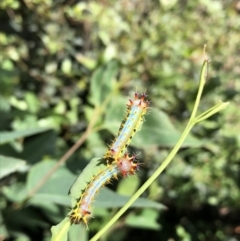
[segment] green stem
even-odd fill
[[[194,124],[189,124],[184,131],[181,137],[169,155],[161,165],[154,173],[142,186],[132,197],[116,214],[93,238],[89,241],[96,241],[113,225],[121,216],[133,203],[152,183],[162,172],[169,164],[181,146]]]
[[[172,160],[181,146],[194,125],[206,119],[225,108],[226,108],[229,103],[222,102],[218,104],[201,114],[196,117],[197,112],[200,101],[206,80],[208,61],[209,60],[205,60],[202,67],[201,71],[199,87],[193,110],[188,123],[180,138],[177,143],[168,156],[161,165],[154,173],[131,198],[113,217],[90,241],[96,241],[116,222],[121,216],[133,203],[153,182],[162,172],[169,164]],[[64,223],[69,221],[66,217],[63,221],[52,230],[55,234],[52,240],[67,240],[65,238],[69,228],[69,223]],[[107,99],[101,107],[99,111],[101,113],[108,103],[109,99]]]
[[[200,75],[200,81],[197,95],[193,109],[190,119],[189,118],[189,123],[191,123],[196,116],[196,115],[199,105],[202,94],[206,80],[207,72],[208,61],[209,60],[205,59],[203,64],[202,67]]]
[[[89,241],[96,241],[109,229],[134,202],[153,182],[162,172],[169,164],[174,157],[189,133],[194,125],[197,123],[195,118],[198,108],[202,94],[203,90],[206,80],[207,68],[208,64],[208,60],[205,60],[202,67],[201,71],[199,87],[197,95],[192,113],[188,123],[185,129],[177,143],[168,156],[161,165],[154,173],[141,187],[132,197],[114,216],[93,238]]]
[[[210,109],[208,110],[196,117],[195,122],[196,123],[202,122],[204,120],[208,118],[218,112],[226,108],[229,103],[230,102],[221,102]]]

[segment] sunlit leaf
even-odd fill
[[[30,129],[18,131],[5,131],[0,132],[0,144],[4,144],[12,141],[18,139],[27,137],[33,135],[41,133],[46,131],[52,128],[32,128],[34,129]]]
[[[0,178],[4,178],[3,177],[8,175],[12,173],[20,170],[26,167],[26,161],[19,159],[5,156],[1,155],[0,156]]]

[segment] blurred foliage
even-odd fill
[[[199,73],[203,58],[203,45],[207,44],[207,50],[212,62],[209,73],[208,81],[200,107],[204,110],[211,106],[219,100],[230,101],[231,105],[223,112],[193,129],[193,133],[170,166],[150,188],[144,197],[167,206],[167,210],[152,209],[147,204],[144,208],[130,209],[116,224],[102,240],[193,240],[206,241],[240,240],[240,111],[240,54],[239,41],[240,19],[240,1],[216,0],[178,1],[174,0],[144,1],[128,1],[26,0],[0,0],[0,39],[1,47],[0,80],[0,114],[1,118],[0,135],[1,186],[0,195],[0,240],[50,240],[50,228],[64,218],[70,205],[70,199],[67,195],[69,187],[90,159],[103,156],[109,142],[116,133],[124,112],[124,96],[131,96],[135,90],[148,93],[151,103],[151,109],[141,132],[136,134],[131,151],[140,152],[139,161],[145,163],[133,185],[126,179],[109,187],[115,191],[109,200],[108,190],[95,202],[94,217],[89,224],[90,232],[80,226],[73,226],[70,231],[69,240],[77,240],[79,236],[85,241],[104,225],[115,212],[114,202],[120,198],[120,194],[131,195],[152,173],[167,155],[179,136],[189,116],[196,95]],[[28,195],[41,179],[57,161],[83,134],[93,118],[98,118],[86,141],[52,176],[29,200]],[[96,114],[95,109],[100,107],[108,95],[110,103],[102,110],[104,114]],[[101,205],[111,200],[107,206]]]

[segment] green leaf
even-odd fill
[[[91,93],[90,102],[97,106],[101,105],[103,101],[106,97],[113,89],[115,85],[115,81],[114,77],[116,74],[118,69],[118,65],[116,61],[110,61],[106,67],[101,67],[96,70],[93,74],[91,81],[90,93]]]
[[[25,183],[19,182],[15,183],[11,184],[13,185],[8,186],[4,186],[2,192],[3,190],[4,195],[10,200],[14,202],[19,203],[23,201],[26,197],[27,196],[27,192]]]
[[[1,171],[0,172],[0,178],[2,178],[12,173],[22,169],[26,167],[26,161],[19,159],[5,156],[1,155],[0,156],[0,167]]]
[[[3,238],[8,239],[9,237],[8,229],[7,228],[5,223],[4,222],[3,215],[2,217],[2,212],[0,212],[0,222],[1,224],[0,229],[0,233]]]
[[[117,189],[117,193],[121,195],[126,195],[130,196],[130,195],[134,194],[134,193],[137,189],[139,187],[140,181],[137,175],[136,174],[136,178],[135,176],[131,178],[130,176],[130,178],[126,178],[122,179],[118,185]]]
[[[56,226],[52,226],[51,230],[52,234],[52,238],[51,241],[67,241],[68,232],[71,224],[70,221],[70,220],[67,216],[64,220],[57,225]]]
[[[57,191],[62,192],[57,188],[56,187],[55,193],[50,193],[50,190],[45,190],[46,193],[36,193],[29,201],[30,204],[37,206],[43,206],[40,204],[47,203],[49,203],[47,204],[53,203],[68,207],[70,207],[70,199],[66,192],[65,195],[61,193],[56,193]]]
[[[119,95],[118,96],[114,96],[115,99],[117,99],[117,101],[111,101],[108,109],[106,113],[104,127],[112,132],[118,133],[117,132],[118,130],[122,121],[125,116],[127,100],[128,99],[123,97]]]
[[[27,92],[25,95],[25,99],[27,103],[29,112],[33,113],[37,113],[39,111],[40,105],[39,100],[35,94],[31,92]]]
[[[177,235],[181,238],[182,241],[190,241],[192,238],[190,234],[185,230],[185,228],[180,225],[177,225],[176,230]]]
[[[79,240],[79,237],[81,237],[81,241],[87,241],[89,240],[88,235],[88,230],[87,230],[85,225],[72,225],[69,231],[68,241],[74,241]]]
[[[54,155],[55,147],[56,140],[57,136],[56,132],[51,130],[32,137],[24,142],[24,149],[21,155],[22,158],[28,161],[28,163],[35,163],[44,158],[44,156],[49,155],[51,156]]]
[[[70,206],[70,200],[68,196],[68,192],[69,188],[75,177],[69,170],[64,167],[60,167],[44,184],[36,193],[30,200],[29,202],[33,204],[38,205],[44,202],[51,203],[55,203]],[[55,164],[57,162],[51,161],[46,161],[35,164],[31,169],[28,175],[27,180],[27,188],[28,192],[32,190],[39,182],[49,171]]]
[[[24,130],[18,131],[10,131],[0,132],[0,145],[3,144],[13,141],[17,139],[24,138],[33,135],[41,133],[51,129],[52,128],[45,128],[39,127],[37,128]]]
[[[144,209],[140,214],[136,214],[132,213],[126,217],[125,223],[129,226],[137,228],[145,228],[155,230],[159,230],[160,226],[157,221],[158,216],[158,212],[154,211],[156,210],[148,209]]]
[[[102,189],[97,197],[96,196],[96,201],[94,201],[94,205],[97,207],[114,208],[118,208],[124,206],[126,203],[131,197],[132,196],[126,196],[120,195],[108,189],[104,188],[105,189]],[[138,198],[133,204],[131,207],[148,208],[155,208],[161,210],[166,208],[163,204],[156,202],[143,198]]]
[[[72,61],[71,60],[67,58],[68,59],[64,59],[61,66],[61,70],[62,70],[65,75],[66,73],[66,75],[71,73],[72,67]]]

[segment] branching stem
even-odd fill
[[[229,103],[220,103],[210,109],[197,117],[196,116],[200,101],[206,80],[208,63],[208,60],[205,60],[202,67],[201,71],[199,87],[197,95],[192,113],[188,123],[180,138],[177,143],[168,156],[160,166],[153,174],[138,190],[131,198],[113,217],[90,241],[96,241],[115,223],[121,216],[137,199],[154,181],[170,163],[180,148],[189,133],[195,124],[196,124],[225,108]]]

